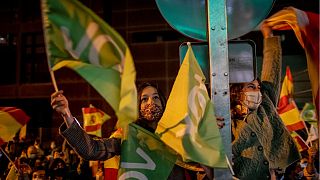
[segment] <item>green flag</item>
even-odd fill
[[[221,138],[216,122],[213,106],[208,95],[204,82],[205,82],[205,78],[196,60],[190,44],[175,81],[167,103],[165,111],[157,127],[156,132],[160,137],[162,141],[180,154],[185,161],[193,161],[212,167],[226,168],[227,166]]]
[[[118,179],[122,180],[123,179],[165,179],[169,176],[174,165],[177,159],[176,153],[168,148],[161,140],[152,133],[142,128],[135,124],[131,123],[129,126],[127,139],[123,141],[121,149],[121,159],[120,170],[118,174]]]
[[[314,105],[315,104],[307,103],[306,103],[303,108],[301,112],[300,113],[301,119],[302,119],[307,122],[314,126],[314,127],[318,127],[318,122],[316,113],[316,109]]]
[[[131,54],[129,49],[125,42],[118,33],[89,9],[76,0],[41,0],[42,9],[42,13],[46,47],[49,67],[54,71],[63,67],[67,67],[72,69],[84,78],[88,83],[92,85],[103,98],[109,103],[116,113],[121,127],[137,119],[137,96],[135,84],[135,80],[136,74]]]

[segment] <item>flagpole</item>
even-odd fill
[[[15,164],[7,154],[2,148],[1,146],[0,149],[3,154],[4,154],[13,165],[17,172],[19,172],[19,171]]]
[[[49,70],[51,78],[55,91],[56,92],[58,92],[59,91],[57,85],[53,70],[51,70],[53,69],[49,67]]]

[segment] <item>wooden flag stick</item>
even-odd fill
[[[1,146],[0,148],[1,152],[4,154],[13,165],[17,172],[19,172],[19,170],[16,166],[15,164],[7,154],[2,148]]]

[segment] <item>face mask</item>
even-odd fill
[[[260,104],[261,104],[262,100],[262,95],[260,91],[250,91],[246,92],[243,92],[244,96],[243,101],[242,99],[242,104],[251,110],[253,110],[257,109]]]
[[[154,103],[150,104],[147,104],[144,109],[141,109],[140,112],[141,116],[147,120],[150,121],[156,121],[160,120],[160,117],[161,119],[163,113],[162,108],[162,107],[156,104],[152,104]]]

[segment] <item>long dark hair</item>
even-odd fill
[[[145,88],[150,86],[156,89],[159,95],[159,96],[163,110],[165,109],[166,103],[166,98],[163,93],[159,88],[158,86],[149,82],[145,82],[141,84],[138,87],[138,93],[137,95],[138,99],[137,103],[138,101],[138,110],[140,110],[141,102],[141,98],[142,92]]]
[[[151,132],[154,132],[155,130],[156,129],[149,124],[153,122],[150,122],[146,121],[142,116],[140,112],[141,104],[141,99],[142,91],[147,87],[152,87],[156,89],[159,95],[160,100],[163,110],[164,111],[166,104],[166,99],[164,95],[160,89],[159,90],[158,86],[148,82],[143,82],[138,88],[138,102],[139,116],[135,123],[140,126]]]

